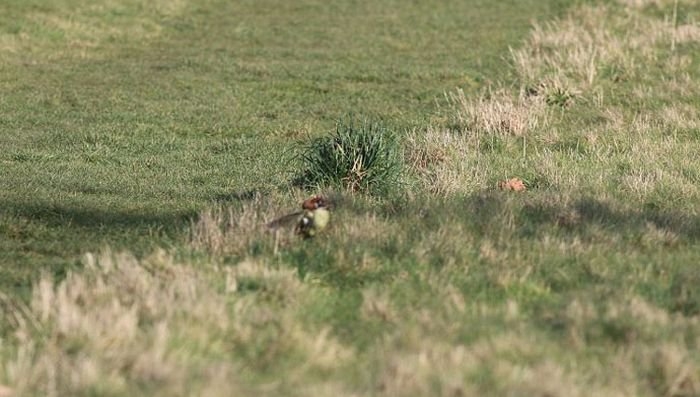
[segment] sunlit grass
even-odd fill
[[[299,183],[308,188],[322,189],[326,188],[342,189],[352,192],[379,195],[386,195],[401,189],[402,175],[402,163],[401,150],[396,133],[378,121],[358,119],[354,116],[348,116],[338,121],[335,132],[331,135],[316,138],[305,144],[301,151],[301,159],[303,171],[299,176]]]
[[[405,128],[422,126],[437,118],[435,99],[458,85],[473,91],[490,79],[509,74],[501,55],[527,31],[531,18],[560,13],[566,6],[555,1],[526,1],[510,7],[500,18],[482,18],[484,13],[496,14],[504,10],[500,3],[454,1],[435,7],[420,3],[407,6],[399,1],[351,3],[285,2],[171,1],[99,1],[67,0],[59,2],[5,1],[0,6],[0,106],[2,110],[0,150],[1,222],[11,237],[0,237],[0,246],[13,265],[0,268],[0,284],[25,290],[43,269],[59,273],[77,264],[84,250],[97,251],[104,243],[144,255],[160,245],[169,245],[187,233],[188,221],[213,202],[230,203],[254,193],[275,194],[286,192],[291,179],[302,171],[292,152],[299,142],[330,134],[345,113],[386,121],[387,127],[401,136]]]
[[[329,228],[309,242],[287,229],[268,230],[266,223],[296,209],[311,192],[287,186],[301,170],[276,143],[325,135],[328,130],[273,132],[279,112],[271,111],[263,124],[275,138],[216,138],[222,129],[188,140],[128,139],[118,133],[57,142],[83,148],[77,154],[30,150],[15,141],[10,163],[47,164],[77,155],[96,161],[85,169],[91,190],[79,199],[65,186],[83,186],[69,178],[46,181],[64,189],[48,209],[36,204],[52,191],[39,189],[26,211],[11,212],[1,229],[11,242],[27,241],[30,251],[58,234],[50,225],[68,221],[90,233],[101,230],[89,221],[96,218],[105,227],[128,227],[143,220],[132,208],[155,214],[148,225],[170,225],[153,231],[152,247],[108,250],[85,249],[79,266],[36,280],[27,299],[6,292],[0,297],[0,394],[31,395],[282,395],[469,396],[473,395],[610,396],[692,396],[700,393],[698,261],[700,257],[700,173],[695,157],[700,150],[697,22],[700,10],[692,1],[650,0],[574,6],[564,18],[538,20],[529,35],[500,54],[512,64],[512,74],[475,88],[466,83],[434,96],[435,112],[406,124],[392,119],[392,110],[377,108],[395,133],[405,184],[386,184],[392,195],[373,196],[351,184],[335,184],[333,191],[312,191],[332,196],[334,204]],[[152,178],[152,184],[124,183],[132,174],[112,175],[99,163],[136,161],[135,174]],[[522,178],[524,191],[500,190],[499,181]],[[261,76],[274,76],[262,61],[245,66]],[[298,35],[300,47],[318,45],[306,30]],[[166,221],[168,204],[182,209],[180,220]],[[102,211],[85,211],[80,204],[107,201]],[[116,186],[127,186],[135,198],[125,201]],[[210,168],[231,167],[232,180]],[[244,25],[237,34],[260,35]],[[387,42],[399,52],[406,44],[398,41]],[[378,77],[358,74],[364,85]],[[341,130],[353,137],[364,129]],[[116,185],[96,183],[102,175]],[[58,256],[66,254],[56,247],[47,250]],[[138,145],[161,147],[165,154]],[[120,141],[126,152],[114,151]],[[275,183],[254,183],[272,177]],[[191,166],[202,172],[183,173]]]

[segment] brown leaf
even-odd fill
[[[0,385],[0,397],[10,397],[14,396],[14,394],[13,389],[8,387],[1,384]]]

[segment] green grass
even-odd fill
[[[31,1],[0,5],[1,142],[0,247],[3,252],[0,300],[0,382],[22,395],[402,395],[692,396],[700,393],[698,261],[700,257],[700,168],[695,159],[699,151],[700,9],[693,1],[524,2],[452,2],[425,5],[402,2],[165,2],[65,1],[52,6]],[[349,113],[384,122],[397,136],[403,155],[403,180],[385,196],[368,196],[343,187],[327,192],[335,205],[328,231],[304,242],[287,229],[269,232],[264,224],[295,209],[311,193],[291,186],[304,167],[298,160],[299,143],[331,135],[339,119]],[[525,182],[525,192],[500,191],[498,182],[516,177]]]
[[[331,135],[316,138],[304,144],[300,151],[303,170],[298,177],[299,184],[309,189],[326,189],[333,188],[367,194],[384,195],[401,190],[402,152],[395,133],[378,121],[362,119],[358,119],[354,116],[347,116],[338,121],[335,132]]]
[[[80,1],[48,4],[40,2],[5,2],[0,9],[3,19],[1,76],[2,192],[2,246],[10,265],[2,267],[0,279],[3,286],[27,286],[41,268],[60,272],[86,250],[94,250],[105,244],[145,252],[178,239],[190,218],[212,201],[228,201],[247,192],[284,190],[295,171],[287,156],[291,145],[297,140],[328,133],[341,115],[348,113],[384,117],[400,128],[423,125],[435,116],[435,99],[457,85],[477,89],[484,81],[509,74],[502,54],[527,30],[531,18],[560,12],[565,7],[555,2],[515,2],[508,19],[494,17],[505,10],[503,5],[453,3],[438,7],[385,2],[380,5],[345,3],[330,5],[313,1],[290,6],[276,2],[202,2],[103,2],[83,7]]]

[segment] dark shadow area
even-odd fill
[[[639,233],[645,230],[650,225],[660,229],[665,229],[676,234],[681,238],[689,242],[694,242],[700,240],[700,217],[693,214],[686,214],[674,209],[666,209],[656,205],[642,205],[638,209],[622,208],[612,203],[589,197],[581,199],[565,205],[561,205],[544,202],[528,201],[522,206],[519,216],[525,226],[530,223],[539,229],[544,225],[554,226],[567,233],[584,233],[589,225],[598,225],[610,232],[624,234]],[[526,226],[523,233],[529,232]]]
[[[534,192],[518,193],[495,190],[486,190],[463,197],[454,199],[439,199],[428,197],[421,199],[408,199],[386,200],[379,209],[379,215],[408,220],[418,228],[430,230],[438,229],[447,222],[459,221],[468,227],[470,231],[479,236],[495,236],[502,235],[504,226],[514,231],[515,236],[526,238],[538,238],[542,231],[556,230],[560,233],[585,236],[593,232],[590,226],[598,226],[607,232],[625,235],[639,235],[648,229],[649,225],[677,234],[681,240],[691,242],[700,241],[700,217],[694,214],[650,204],[636,208],[623,202],[606,201],[591,197],[586,197],[576,200],[558,202],[550,196]],[[368,209],[360,207],[360,211]]]
[[[159,246],[168,246],[183,238],[188,224],[195,215],[193,211],[142,210],[132,211],[74,207],[66,205],[46,205],[13,202],[0,204],[0,246],[4,252],[0,261],[0,276],[0,289],[10,289],[24,295],[31,283],[42,273],[47,272],[61,279],[69,270],[80,268],[82,255],[87,252],[97,252],[107,246],[115,250],[128,250],[138,256],[147,255]]]
[[[568,200],[537,192],[519,193],[485,191],[456,200],[433,203],[425,206],[427,215],[418,227],[439,228],[450,220],[462,222],[472,234],[503,243],[506,248],[511,246],[509,239],[539,240],[546,236],[568,236],[605,251],[601,256],[585,255],[581,258],[564,254],[557,258],[550,258],[553,262],[541,264],[548,273],[540,276],[554,292],[566,294],[582,292],[599,294],[606,293],[617,296],[619,285],[625,281],[627,266],[642,267],[655,276],[648,280],[636,279],[629,285],[636,293],[661,307],[687,315],[697,315],[700,311],[700,275],[695,258],[698,252],[696,244],[700,241],[700,217],[693,210],[684,211],[655,203],[638,204],[614,199],[609,200],[590,197]],[[610,261],[611,271],[601,273],[590,267],[588,261],[594,257],[599,261]],[[631,253],[632,257],[629,262],[614,255],[616,250]],[[550,269],[563,269],[562,276]]]
[[[16,216],[39,222],[52,227],[81,228],[107,231],[112,230],[121,230],[149,228],[157,227],[161,231],[175,231],[180,229],[197,213],[193,211],[176,211],[170,212],[161,210],[155,211],[138,210],[134,211],[116,210],[108,210],[97,208],[76,207],[63,205],[50,205],[7,203],[3,205],[3,212],[9,215]]]
[[[225,204],[227,203],[252,201],[263,194],[263,192],[257,189],[249,189],[251,190],[246,190],[220,194],[215,195],[213,199],[215,202]]]

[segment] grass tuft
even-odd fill
[[[338,121],[335,132],[331,135],[313,139],[304,146],[301,158],[306,169],[301,178],[302,184],[308,187],[326,187],[341,188],[351,192],[359,192],[374,195],[386,195],[398,188],[402,167],[401,149],[393,132],[380,122],[350,116]]]

